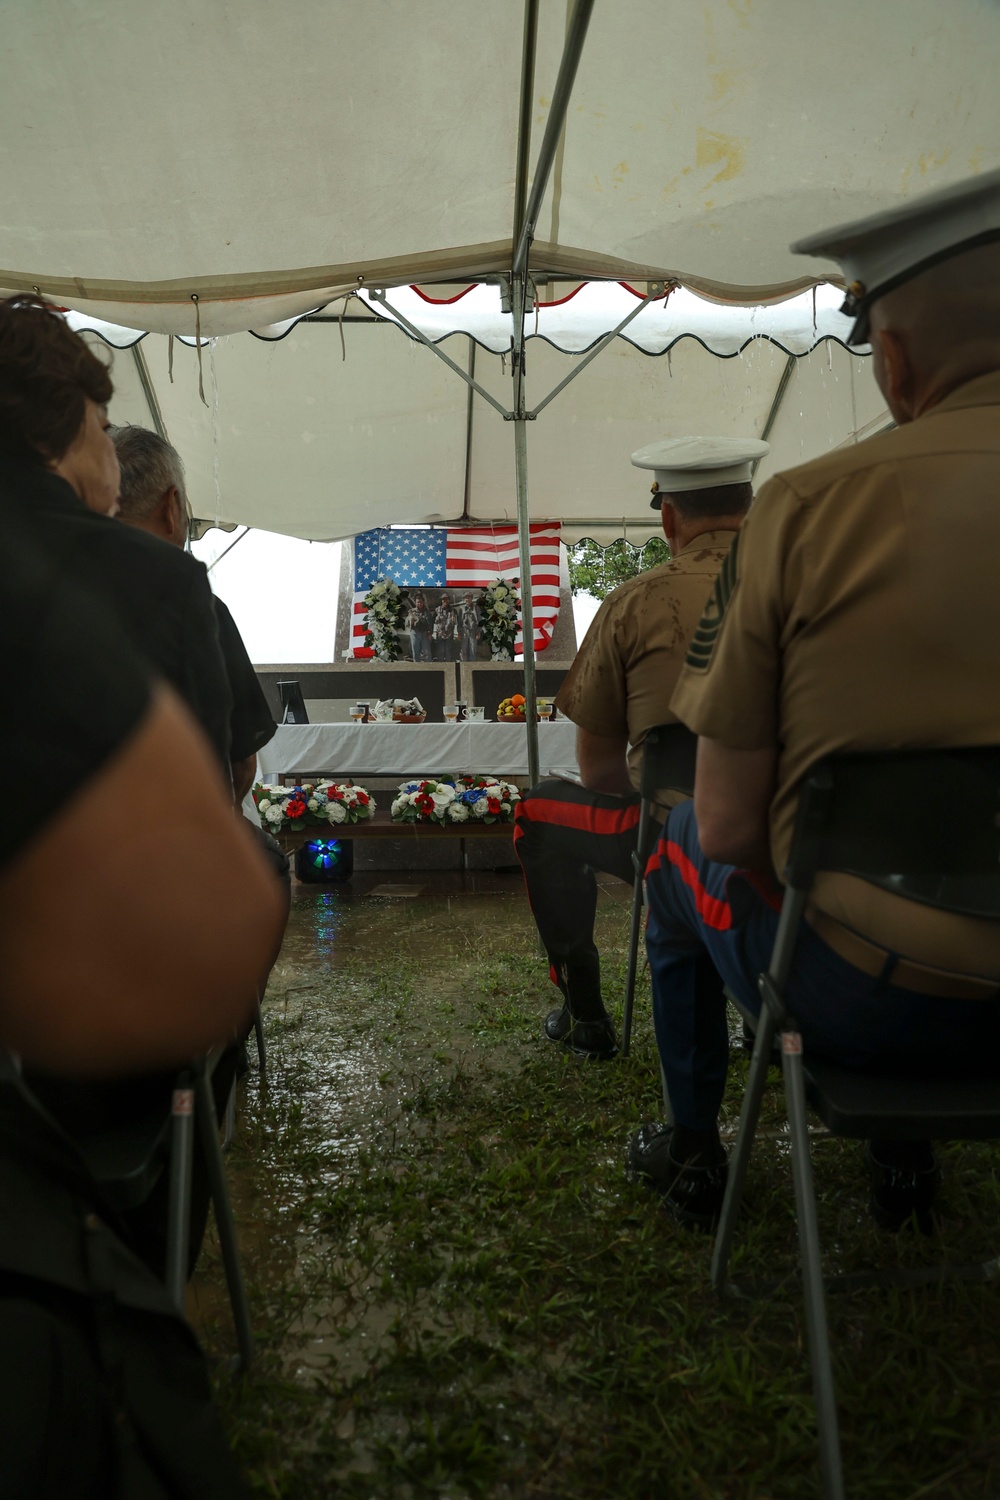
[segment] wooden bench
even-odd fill
[[[467,822],[444,826],[434,823],[393,823],[389,809],[379,809],[373,819],[321,828],[313,826],[295,830],[284,830],[277,836],[286,854],[291,855],[303,845],[321,839],[349,840],[362,839],[403,842],[410,840],[417,842],[446,840],[459,842],[459,858],[462,867],[467,867],[467,840],[498,839],[512,840],[513,821],[491,823]]]

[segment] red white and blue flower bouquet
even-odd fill
[[[272,834],[311,827],[329,828],[348,823],[356,823],[373,817],[376,807],[374,797],[362,787],[349,783],[318,782],[301,784],[294,787],[273,786],[259,783],[253,787],[254,800],[264,828]]]
[[[494,823],[512,821],[514,808],[521,795],[516,786],[490,775],[415,780],[402,783],[391,805],[392,821],[400,823],[435,823],[446,826],[470,822]]]

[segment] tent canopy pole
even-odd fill
[[[465,455],[465,469],[463,489],[463,505],[462,518],[464,524],[471,519],[470,507],[472,478],[472,457],[474,406],[474,389],[470,382],[467,393]],[[471,383],[475,375],[476,353],[476,341],[469,335],[469,358],[468,375]]]
[[[536,223],[564,125],[569,101],[595,0],[576,0],[564,47],[549,114],[523,219],[515,225],[516,244],[512,261],[511,292],[513,319],[513,342],[512,357],[515,472],[518,527],[523,658],[525,686],[528,777],[531,786],[539,781],[538,727],[531,574],[527,463],[526,422],[535,418],[525,406],[525,320],[528,279],[528,256]],[[538,23],[529,1],[525,15],[525,33],[518,154],[518,183],[523,184],[523,165],[527,155],[534,72],[534,35],[528,32]]]
[[[577,0],[568,30],[549,114],[523,221],[516,231],[518,235],[512,265],[512,277],[516,278],[526,272],[530,246],[564,123],[595,0]]]
[[[763,427],[760,436],[762,441],[767,441],[785,397],[796,362],[795,356],[790,354],[783,369]],[[761,460],[756,458],[752,463],[751,474],[752,479]]]
[[[139,341],[130,349],[154,428],[159,437],[165,441],[169,441],[158,400],[152,385],[146,360]]]
[[[530,522],[528,497],[526,434],[527,415],[524,398],[525,305],[527,293],[527,272],[523,273],[511,282],[516,344],[512,357],[514,389],[514,435],[521,616],[528,774],[529,786],[535,786],[539,780],[539,762],[536,682],[530,547]]]
[[[512,243],[516,242],[525,220],[525,212],[534,93],[534,78],[539,0],[525,0],[520,100],[514,194],[514,219],[512,233]]]

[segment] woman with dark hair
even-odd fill
[[[208,736],[228,779],[231,695],[220,650],[211,591],[204,568],[190,556],[143,533],[111,521],[118,505],[119,467],[106,410],[113,389],[107,365],[71,330],[61,315],[39,298],[18,296],[0,304],[0,493],[18,508],[22,525],[33,531],[76,583],[98,594],[116,616],[123,636],[180,694]]]
[[[109,435],[107,408],[113,389],[108,366],[70,329],[58,311],[38,297],[17,296],[0,304],[0,460],[45,467],[67,481],[90,510],[111,516],[117,509],[119,470],[117,456]]]

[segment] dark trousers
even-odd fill
[[[171,1303],[163,1286],[128,1248],[113,1210],[87,1172],[71,1141],[40,1113],[16,1084],[0,1084],[0,1408],[0,1500],[223,1500],[248,1496],[212,1408],[207,1370],[192,1330]]]
[[[725,986],[752,1012],[759,1013],[758,976],[767,968],[777,927],[780,895],[746,872],[707,860],[700,849],[692,802],[673,809],[646,871],[648,914],[646,940],[651,972],[655,1031],[671,1105],[678,1124],[696,1130],[708,1130],[717,1122],[729,1060]],[[801,1031],[804,1047],[852,1069],[936,1075],[993,1071],[1000,1034],[1000,1002],[933,997],[894,986],[865,974],[844,961],[805,923],[801,929],[787,991],[787,1004]]]
[[[78,1500],[104,1500],[118,1493],[111,1401],[107,1397],[94,1349],[78,1305],[81,1300],[57,1289],[25,1285],[35,1296],[0,1293],[0,1447],[0,1500],[54,1500],[58,1496],[74,1496]]]
[[[606,1015],[601,996],[599,954],[593,938],[597,896],[596,871],[609,873],[631,883],[634,875],[632,855],[636,848],[640,800],[594,793],[567,781],[549,780],[526,792],[515,811],[514,845],[524,873],[530,905],[549,960],[551,980],[559,986],[573,1016],[581,1020],[598,1019]]]

